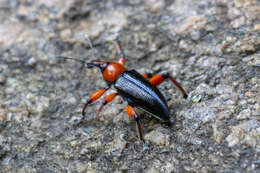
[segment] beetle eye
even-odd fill
[[[107,65],[107,63],[102,64],[100,66],[101,68],[105,68]]]

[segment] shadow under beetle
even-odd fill
[[[118,47],[118,52],[120,56],[117,62],[109,62],[98,60],[92,60],[91,62],[87,63],[84,61],[72,58],[62,57],[66,59],[70,59],[82,62],[87,64],[87,68],[98,67],[102,73],[103,77],[107,84],[107,87],[99,90],[93,93],[87,101],[82,110],[83,120],[85,116],[87,106],[91,103],[100,98],[113,84],[117,91],[118,92],[107,95],[103,102],[98,111],[96,116],[98,116],[102,110],[103,107],[110,102],[117,96],[121,96],[128,104],[126,111],[129,116],[130,117],[135,119],[139,138],[143,141],[143,136],[140,122],[139,117],[137,113],[135,108],[140,108],[146,111],[161,121],[170,123],[169,109],[166,101],[164,97],[161,93],[156,86],[160,85],[165,79],[169,79],[179,88],[182,93],[184,98],[187,98],[187,94],[180,84],[168,73],[164,73],[153,76],[147,73],[142,75],[134,70],[127,70],[125,67],[125,55],[122,47],[120,42],[118,38],[116,38],[116,42]],[[93,47],[87,35],[86,38],[88,41],[93,53]]]

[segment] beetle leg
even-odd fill
[[[145,73],[143,74],[144,78],[148,79],[152,77],[152,73]]]
[[[110,94],[107,96],[106,97],[101,106],[100,106],[98,111],[96,115],[96,119],[98,119],[100,113],[105,105],[112,101],[118,94],[119,93],[113,93],[111,94]]]
[[[93,93],[90,98],[89,98],[84,106],[82,111],[83,119],[84,119],[87,106],[91,103],[100,98],[109,88],[108,86],[107,88],[101,89]]]
[[[125,66],[125,54],[122,47],[121,43],[117,37],[115,40],[117,44],[118,48],[118,52],[120,57],[118,61],[118,63],[124,66]]]
[[[134,108],[132,106],[128,105],[126,108],[127,114],[128,112],[129,117],[134,118],[136,122],[136,126],[138,133],[139,139],[143,141],[144,141],[143,139],[142,130],[139,117],[136,112]]]
[[[182,93],[184,98],[188,98],[186,97],[188,96],[186,92],[182,87],[180,83],[178,82],[171,76],[170,75],[167,71],[166,73],[158,74],[154,76],[150,79],[150,83],[151,83],[156,86],[161,84],[164,80],[169,78],[180,90]]]

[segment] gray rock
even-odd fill
[[[195,1],[191,0],[159,1],[152,0],[146,1],[135,0],[131,1],[93,1],[75,0],[67,1],[57,0],[21,1],[0,1],[0,154],[0,172],[117,172],[259,172],[260,145],[260,97],[259,26],[260,6],[257,0],[241,0]],[[87,62],[96,59],[107,61],[116,61],[119,56],[113,40],[118,34],[127,57],[126,65],[128,69],[135,69],[141,73],[150,72],[157,74],[163,71],[167,71],[178,80],[189,94],[188,100],[183,99],[177,88],[168,79],[158,87],[167,100],[173,125],[169,126],[157,120],[147,113],[140,111],[142,126],[146,144],[139,141],[136,132],[135,121],[127,116],[125,111],[126,103],[119,97],[104,107],[98,120],[94,118],[105,96],[87,107],[86,115],[83,122],[79,123],[82,119],[81,111],[86,101],[93,92],[106,86],[99,69],[88,69],[81,62],[65,61],[59,57],[64,56],[81,59]],[[94,58],[84,35],[89,35],[94,47]],[[111,89],[107,94],[115,92]]]

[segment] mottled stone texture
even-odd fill
[[[260,6],[259,0],[187,0],[163,1],[149,0],[145,1],[137,0],[126,1],[121,0],[0,0],[0,172],[29,173],[66,172],[70,173],[83,172],[94,173],[111,172],[124,173],[151,172],[157,173],[210,172],[235,173],[246,172],[255,173],[260,172]],[[113,40],[118,33],[127,57],[127,67],[143,73],[148,72],[158,73],[162,71],[168,71],[179,80],[190,95],[185,101],[174,85],[168,82],[158,86],[167,99],[174,125],[170,127],[154,119],[144,111],[141,118],[146,144],[141,143],[137,138],[134,121],[129,119],[124,110],[126,104],[119,96],[104,109],[98,121],[94,117],[101,102],[94,103],[87,108],[86,120],[80,126],[81,109],[91,93],[106,86],[98,69],[88,69],[80,63],[72,61],[64,61],[57,57],[66,56],[89,61],[95,58],[110,61],[116,60],[118,56]],[[93,42],[95,56],[93,58],[88,44],[83,35],[88,34]]]

